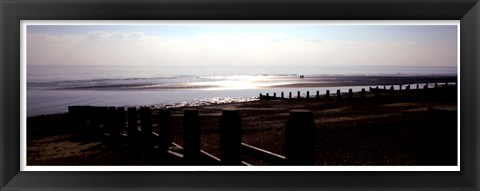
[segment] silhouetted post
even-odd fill
[[[273,97],[276,98],[276,92],[274,92]]]
[[[402,84],[399,85],[399,90],[402,90]]]
[[[362,88],[361,93],[361,98],[365,98],[366,94],[366,92],[364,88]]]
[[[449,86],[448,85],[448,82],[445,82],[445,87]]]
[[[137,116],[137,111],[135,107],[129,107],[128,110],[127,114],[128,116],[128,128],[127,130],[128,134],[129,146],[133,149],[132,147],[136,147],[134,146],[138,145],[137,138],[138,129]]]
[[[419,84],[417,82],[416,87],[417,91],[419,88]]]
[[[284,92],[281,92],[281,97],[283,100],[284,96]]]
[[[319,91],[317,89],[316,94],[316,98],[319,99],[320,97]]]
[[[141,127],[142,132],[146,134],[149,133],[151,134],[152,130],[152,129],[151,111],[149,107],[143,107],[140,109]]]
[[[241,145],[242,141],[241,130],[242,132],[241,125],[241,120],[240,115],[238,110],[232,109],[226,109],[222,111],[222,115],[220,119],[220,153],[221,157],[220,157],[222,165],[242,165],[241,158]]]
[[[425,86],[424,84],[424,89],[427,90],[428,88],[428,84],[426,84]]]
[[[395,92],[393,84],[390,88],[390,95],[393,96]]]
[[[108,112],[108,107],[99,107],[97,108],[98,110],[96,114],[97,115],[99,116],[96,117],[99,124],[103,123],[104,125],[106,121],[105,115],[106,116]]]
[[[259,94],[259,99],[262,99],[262,93]]]
[[[289,165],[315,165],[315,128],[314,117],[312,112],[307,110],[291,110],[286,126],[285,143],[285,151],[286,163]]]
[[[311,97],[310,96],[309,91],[306,92],[306,97],[307,99]]]
[[[292,92],[289,92],[289,99],[292,99]]]
[[[341,93],[339,89],[337,89],[337,99],[340,99],[341,97]]]
[[[372,87],[369,87],[369,92],[372,92]]]
[[[435,83],[435,86],[434,86],[436,90],[438,87],[438,83]]]
[[[352,98],[353,94],[353,90],[351,89],[349,89],[348,93],[348,97],[349,99]]]
[[[117,129],[118,131],[122,131],[126,129],[126,117],[125,108],[123,107],[118,107],[117,110]]]
[[[407,91],[411,90],[410,89],[410,85],[407,85],[406,88]]]
[[[72,118],[70,119],[76,120],[80,120],[80,114],[81,116],[80,110],[80,106],[68,106],[68,115]]]
[[[300,93],[300,91],[298,91],[297,94],[297,99],[300,99],[301,98]]]
[[[266,93],[266,97],[269,98],[269,93]]]
[[[186,162],[190,164],[194,163],[198,161],[200,157],[200,123],[198,110],[192,109],[187,109],[185,111],[183,123],[184,129],[184,158]]]
[[[93,118],[93,107],[91,106],[82,106],[82,112],[85,117],[85,119],[89,122],[91,122]]]
[[[394,91],[394,87],[393,84],[390,88],[390,91]]]
[[[145,142],[145,147],[149,149],[153,148],[152,131],[152,118],[151,111],[149,107],[142,107],[140,110],[140,115],[141,121],[140,121],[143,138]]]
[[[377,85],[375,89],[375,95],[374,93],[375,97],[379,97],[379,88]]]
[[[383,89],[386,90],[386,85],[384,85]]]
[[[106,132],[111,135],[113,135],[115,127],[116,127],[116,123],[117,123],[115,119],[116,119],[116,107],[108,107],[107,115],[107,119],[105,124]]]
[[[329,90],[328,90],[326,90],[326,96],[325,94],[327,100],[328,98],[329,100],[330,92]]]
[[[436,166],[441,165],[458,165],[457,156],[457,132],[458,128],[457,121],[457,111],[456,107],[433,107],[428,109],[427,122],[421,129],[419,133],[419,146],[418,155],[416,163],[418,165],[432,165]]]
[[[164,153],[168,151],[170,144],[171,146],[172,141],[171,128],[172,128],[171,121],[171,112],[168,110],[160,110],[159,109],[157,121],[158,120],[159,141],[159,150]]]

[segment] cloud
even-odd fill
[[[27,64],[32,65],[165,65],[265,65],[302,64],[345,65],[447,65],[455,66],[457,58],[456,45],[452,46],[441,42],[432,43],[407,41],[335,41],[323,39],[302,39],[280,34],[218,34],[212,33],[180,38],[170,39],[138,33],[112,32],[97,31],[82,35],[27,34]]]

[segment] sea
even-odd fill
[[[324,93],[327,89],[334,93],[338,88],[343,92],[351,88],[355,91],[377,85],[394,85],[398,89],[400,84],[413,83],[426,77],[444,77],[455,78],[457,74],[457,67],[437,66],[361,66],[301,65],[209,65],[162,65],[154,66],[130,65],[126,66],[84,65],[27,65],[26,70],[26,105],[28,117],[51,114],[64,113],[68,111],[68,106],[79,105],[128,107],[148,106],[155,108],[163,108],[253,101],[258,100],[260,94],[275,93],[280,97],[280,92],[285,92],[286,97],[290,91],[295,97],[298,90],[304,95],[307,90],[312,95],[317,91]]]

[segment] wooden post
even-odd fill
[[[276,92],[273,93],[273,98],[276,98]]]
[[[103,116],[102,114],[104,113],[103,111],[104,107],[92,106],[91,109],[90,113],[91,117],[91,122],[97,125],[94,126],[99,127],[97,126],[101,123]]]
[[[126,128],[126,117],[125,108],[123,107],[118,107],[117,110],[117,127],[116,129],[121,132],[125,130]]]
[[[222,115],[220,119],[220,153],[221,157],[220,157],[222,165],[242,165],[241,156],[241,148],[242,138],[241,133],[242,129],[241,126],[241,120],[240,115],[238,110],[232,109],[226,109],[222,111]]]
[[[315,165],[315,128],[314,117],[312,112],[307,110],[291,110],[286,126],[285,141],[285,151],[286,163],[289,165]]]
[[[144,146],[145,149],[152,149],[153,147],[152,125],[152,118],[151,111],[149,107],[142,107],[140,110],[140,117],[141,121],[140,121],[143,141],[145,145]]]
[[[385,84],[383,89],[386,90],[386,86]]]
[[[361,98],[365,98],[366,94],[366,92],[364,88],[362,88],[361,93]]]
[[[301,98],[300,93],[300,91],[298,91],[297,94],[297,99],[300,99]]]
[[[380,87],[376,86],[374,95],[376,96],[374,97],[379,97],[379,88]]]
[[[410,89],[410,85],[407,85],[406,87],[406,91],[409,91]]]
[[[426,84],[425,86],[424,84],[424,89],[427,90],[428,88],[428,84]]]
[[[283,100],[284,96],[284,92],[281,92],[281,97]]]
[[[353,94],[353,90],[351,89],[349,89],[348,93],[348,97],[349,99],[352,98]]]
[[[292,99],[292,92],[289,92],[289,99]]]
[[[327,100],[328,98],[329,100],[330,92],[329,90],[328,90],[326,90],[326,96],[325,94]]]
[[[435,89],[438,88],[438,84],[439,83],[435,82],[435,87],[434,85]]]
[[[158,121],[159,141],[159,148],[162,153],[167,152],[172,142],[171,127],[172,129],[171,120],[171,112],[168,110],[159,110],[158,115],[157,121]]]
[[[311,97],[310,96],[309,91],[306,92],[306,97],[307,99]]]
[[[141,125],[141,129],[144,134],[151,134],[152,132],[152,126],[151,111],[149,107],[142,107],[140,110]]]
[[[101,123],[105,124],[105,114],[107,113],[108,109],[108,107],[98,107],[97,110],[98,111],[94,114],[97,115],[96,120],[97,118],[97,123],[99,124],[103,124]]]
[[[266,97],[269,98],[269,93],[266,93]]]
[[[200,157],[200,123],[198,110],[194,109],[186,109],[185,112],[183,121],[184,133],[184,160],[189,164],[193,164],[199,161]]]
[[[107,119],[105,123],[105,127],[106,133],[110,134],[108,135],[113,135],[115,130],[116,124],[116,107],[108,107],[107,114]]]
[[[399,85],[399,90],[402,90],[402,84]]]
[[[71,116],[71,119],[76,120],[80,120],[80,106],[68,106],[68,114],[70,118]]]
[[[128,130],[127,128],[128,136],[128,146],[132,149],[137,150],[133,148],[138,145],[137,138],[138,130],[137,115],[137,111],[135,107],[129,107],[127,112],[128,118]]]
[[[337,89],[337,99],[340,99],[341,97],[341,93],[339,89]]]
[[[419,84],[417,82],[416,87],[417,91],[419,88]]]
[[[320,97],[319,91],[317,89],[316,94],[316,98],[319,99]]]

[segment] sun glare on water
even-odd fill
[[[205,90],[231,90],[252,89],[256,89],[271,86],[285,84],[276,80],[276,77],[272,76],[250,75],[235,75],[231,76],[213,76],[207,78],[215,81],[201,82],[195,82],[194,84],[198,86],[206,86]]]

